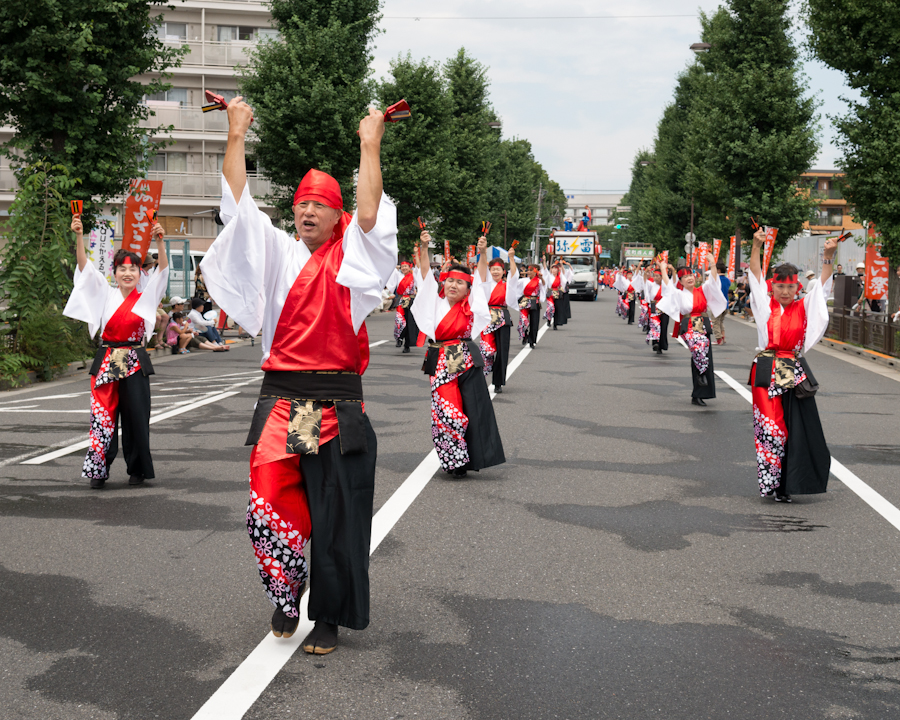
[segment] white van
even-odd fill
[[[188,283],[187,290],[185,290],[185,266],[182,249],[172,248],[169,253],[169,265],[170,269],[169,280],[169,295],[183,295],[188,298],[193,297],[195,286],[194,280],[195,270],[204,256],[204,252],[191,250],[188,259],[187,277]]]

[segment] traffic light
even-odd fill
[[[623,229],[629,227],[627,226],[629,225],[621,223],[623,224],[618,224],[615,226],[617,230],[618,229]]]

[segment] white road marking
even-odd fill
[[[192,718],[192,720],[240,720],[296,651],[313,626],[307,615],[308,595],[306,591],[300,601],[300,622],[294,635],[288,639],[280,639],[269,633],[265,637]],[[432,450],[373,517],[370,550],[371,555],[412,504],[440,468],[436,451]],[[532,349],[526,346],[508,366],[507,377],[512,375]],[[538,331],[537,340],[540,341],[547,329],[546,324]]]
[[[377,347],[378,346],[384,344],[388,342],[387,340],[380,340],[382,341],[378,341],[371,343],[369,343],[369,348]]]
[[[27,400],[9,400],[0,402],[0,405],[5,405],[14,404],[20,402],[32,402],[36,400],[62,399],[78,397],[79,396],[89,394],[90,391],[57,395],[45,396],[38,398],[34,398]]]
[[[836,459],[832,455],[831,460],[831,474],[833,475],[896,528],[900,531],[900,510]],[[752,393],[745,387],[741,385],[727,373],[722,371],[714,371],[717,375],[747,401],[752,403]]]

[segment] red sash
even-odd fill
[[[539,279],[536,275],[536,277],[530,280],[526,285],[524,291],[524,296],[534,297],[539,296]]]
[[[707,311],[707,301],[704,293],[702,289],[696,288],[693,291],[693,306],[690,314],[693,317],[701,316]]]
[[[345,212],[333,236],[310,257],[292,286],[279,317],[269,356],[263,366],[263,370],[295,371],[300,370],[338,370],[364,374],[369,360],[368,336],[364,322],[357,333],[353,330],[350,302],[350,290],[335,281],[343,258],[342,235],[352,217]]]
[[[559,289],[561,285],[561,279],[559,274],[557,274],[554,279],[551,286],[552,289]]]
[[[144,319],[133,313],[132,309],[141,295],[137,290],[132,290],[112,316],[104,328],[101,339],[107,342],[140,342],[143,338],[145,332]]]
[[[473,314],[467,297],[453,305],[450,310],[440,322],[435,331],[435,342],[446,342],[470,337],[473,318]]]
[[[658,290],[654,298],[654,303],[659,303],[662,299],[662,293],[661,289],[659,290]]]
[[[492,290],[489,300],[489,306],[500,307],[505,306],[506,302],[506,282],[498,282]]]
[[[766,350],[772,350],[790,352],[801,345],[805,336],[806,322],[806,310],[803,301],[794,301],[782,310],[777,300],[770,298],[770,317],[767,325],[769,342]]]

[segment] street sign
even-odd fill
[[[693,248],[693,244],[689,242],[685,244],[684,249],[685,253],[691,254],[690,253],[692,252]]]
[[[685,240],[690,243],[693,243],[696,239],[696,235],[693,233],[688,232],[690,233],[685,234]]]

